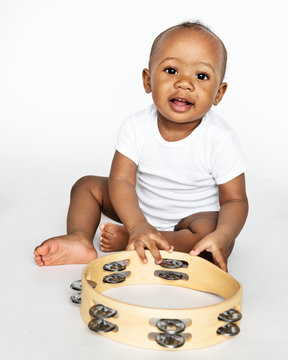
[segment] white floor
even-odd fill
[[[47,189],[46,195],[39,196],[39,187],[27,184],[26,196],[10,190],[3,193],[3,200],[5,205],[5,194],[10,201],[1,215],[1,292],[0,353],[2,359],[78,359],[83,357],[87,360],[96,358],[121,359],[177,359],[224,359],[286,359],[288,354],[287,343],[288,296],[287,287],[287,234],[288,226],[282,222],[269,223],[267,218],[256,217],[255,206],[252,206],[249,220],[238,241],[230,260],[229,272],[242,283],[244,289],[243,308],[243,319],[241,323],[241,334],[222,344],[205,349],[192,351],[167,352],[144,350],[116,343],[90,332],[81,319],[78,307],[68,301],[71,293],[69,284],[80,277],[83,266],[79,265],[38,268],[33,261],[33,248],[43,239],[64,231],[65,206],[68,200],[68,192],[61,194],[58,188],[49,188],[49,181],[41,185]],[[157,307],[173,306],[186,307],[189,300],[195,306],[205,305],[212,300],[197,295],[178,292],[173,288],[156,290],[148,286],[142,291],[130,289],[128,293],[119,291],[116,295],[124,300],[139,303]],[[16,179],[13,188],[21,189],[21,181]]]

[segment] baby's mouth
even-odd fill
[[[174,98],[170,100],[173,104],[181,106],[193,105],[192,103],[184,99],[180,98]]]
[[[194,104],[187,100],[183,98],[173,98],[169,100],[170,106],[174,111],[179,112],[184,112],[189,111]]]

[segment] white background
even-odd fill
[[[288,151],[286,102],[287,94],[287,34],[288,30],[285,1],[175,0],[142,1],[50,0],[0,0],[0,220],[1,288],[0,355],[2,359],[93,359],[97,358],[140,359],[189,359],[258,359],[287,359],[287,228],[288,199],[287,192],[287,155]],[[69,302],[69,284],[80,277],[83,266],[78,265],[46,268],[38,268],[33,261],[33,248],[46,238],[64,233],[70,188],[79,177],[89,174],[108,175],[116,135],[120,124],[127,115],[144,108],[151,103],[151,97],[144,92],[141,80],[142,69],[147,66],[149,51],[153,40],[163,30],[181,21],[199,19],[209,26],[226,44],[229,56],[226,80],[229,86],[223,101],[215,110],[226,118],[239,135],[248,158],[247,187],[250,203],[250,215],[244,230],[239,237],[229,264],[230,273],[240,281],[244,287],[243,318],[240,335],[225,343],[202,350],[172,353],[142,350],[115,343],[88,332],[77,311]],[[154,296],[148,289],[147,298]]]

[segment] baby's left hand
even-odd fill
[[[231,246],[219,238],[218,238],[216,234],[212,233],[208,234],[210,235],[205,236],[202,240],[197,243],[191,251],[190,254],[196,256],[200,254],[201,252],[205,250],[211,253],[213,257],[215,264],[223,270],[227,272],[228,272],[227,263],[228,257],[231,252]]]

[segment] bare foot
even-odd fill
[[[100,247],[101,251],[105,252],[109,252],[125,250],[126,247],[128,243],[128,233],[124,226],[122,225],[113,224],[109,223],[102,223],[100,226],[101,233],[100,240]]]
[[[36,264],[40,266],[60,265],[73,264],[84,264],[88,263],[97,258],[97,253],[92,243],[88,240],[79,237],[79,235],[73,234],[51,238],[45,241],[39,246],[34,250],[35,260]]]

